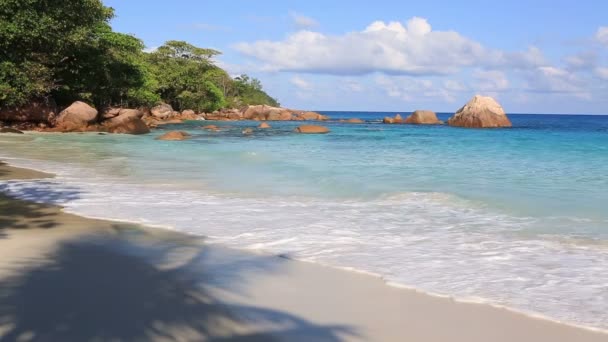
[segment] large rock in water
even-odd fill
[[[310,125],[304,125],[297,127],[294,132],[305,134],[325,134],[330,132],[330,130],[326,127],[322,126]]]
[[[460,109],[448,120],[448,124],[452,126],[472,128],[486,128],[511,127],[512,125],[501,105],[495,100],[493,98],[477,95]]]
[[[427,110],[416,110],[413,114],[406,118],[405,123],[408,124],[443,124],[437,117],[435,112]]]
[[[57,126],[64,127],[72,129],[84,128],[91,124],[95,123],[97,121],[98,113],[96,109],[85,103],[80,101],[77,101],[61,112],[58,117],[56,122]]]

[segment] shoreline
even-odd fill
[[[359,269],[355,267],[345,266],[338,266],[326,263],[304,259],[292,258],[275,254],[262,249],[255,249],[241,248],[225,245],[221,242],[206,241],[205,244],[222,248],[233,249],[243,252],[270,257],[275,257],[288,260],[292,262],[305,263],[334,270],[347,272],[361,275],[379,280],[386,286],[400,290],[411,291],[423,295],[452,301],[457,303],[477,305],[485,305],[500,310],[504,310],[533,319],[538,319],[575,328],[608,335],[608,329],[570,322],[554,318],[541,313],[519,309],[503,304],[493,303],[491,299],[480,297],[461,297],[429,291],[421,288],[398,282],[389,281],[381,274]],[[207,238],[205,235],[179,230],[167,225],[147,223],[135,220],[117,219],[83,214],[73,210],[67,210],[62,207],[62,211],[69,214],[89,219],[130,224],[152,229],[157,229],[196,238]],[[13,166],[9,161],[19,159],[6,157],[0,157],[0,167],[4,164],[12,168],[17,168],[27,172],[40,173],[46,175],[46,178],[54,178],[56,177],[52,172],[36,169],[30,166]]]
[[[608,337],[605,330],[591,327],[580,326],[565,322],[561,322],[541,315],[532,314],[488,303],[464,300],[442,295],[430,293],[404,285],[387,283],[381,276],[358,270],[331,266],[320,263],[288,259],[274,255],[270,255],[250,250],[233,250],[218,244],[203,243],[208,248],[226,250],[230,253],[251,255],[252,256],[271,259],[270,263],[282,263],[285,259],[292,269],[313,269],[306,272],[329,274],[333,277],[341,278],[341,277],[361,283],[365,283],[365,287],[371,286],[379,293],[379,297],[385,296],[387,292],[397,297],[412,297],[423,302],[440,302],[440,307],[444,309],[451,307],[463,307],[465,312],[469,310],[491,311],[490,315],[507,316],[500,319],[505,319],[504,323],[514,320],[526,322],[524,325],[538,326],[549,325],[547,332],[563,330],[583,335],[576,341],[584,341],[588,337],[590,342]],[[113,221],[85,218],[81,216],[76,216],[82,219],[103,222],[110,224],[121,224],[132,225],[143,231],[158,230],[157,234],[170,234],[192,240],[193,237],[204,240],[200,235],[184,233],[160,227],[146,228],[137,223],[120,221]],[[52,176],[48,174],[43,174],[35,170],[0,166],[0,168],[9,169],[8,174],[12,179],[27,178],[31,179]],[[392,334],[396,332],[407,333],[400,329],[402,323],[393,326]],[[397,308],[396,316],[404,315],[403,308]],[[453,316],[449,320],[459,320],[459,316]],[[398,335],[393,335],[387,340],[397,339]],[[47,207],[54,207],[63,212],[59,207],[48,205],[41,205]],[[424,336],[424,340],[432,340],[432,337]],[[342,284],[333,284],[334,287],[340,288]],[[0,179],[8,180],[7,176],[0,176]],[[562,336],[565,332],[561,332],[555,336]],[[493,340],[497,340],[497,336],[492,336]],[[77,215],[65,213],[67,215],[75,216]],[[498,324],[497,329],[501,322],[493,322]],[[552,342],[560,339],[551,339]],[[434,312],[431,317],[436,316]],[[371,318],[366,317],[365,321]]]

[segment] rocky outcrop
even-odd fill
[[[247,135],[253,134],[253,132],[254,132],[252,128],[246,128],[242,130],[242,134]]]
[[[390,117],[386,117],[383,119],[383,123],[386,124],[400,124],[405,122],[400,114],[396,114],[396,116],[392,118]]]
[[[54,122],[56,117],[57,109],[53,102],[33,102],[27,105],[19,107],[4,107],[0,108],[0,121],[10,123],[26,123],[35,125],[40,124],[50,124]]]
[[[25,134],[21,131],[13,128],[7,127],[2,127],[4,128],[0,128],[0,133],[4,133],[21,134]]]
[[[269,123],[264,122],[262,122],[258,127],[258,128],[263,129],[268,129],[272,127],[268,124]]]
[[[191,135],[189,133],[181,131],[170,131],[156,138],[156,140],[173,141],[178,141],[185,140],[189,139]]]
[[[330,131],[327,127],[315,125],[304,125],[297,127],[295,130],[295,132],[303,134],[325,134],[330,132]]]
[[[243,114],[240,110],[236,109],[221,109],[223,110],[216,111],[212,113],[206,114],[204,114],[204,118],[207,120],[220,121],[231,121],[242,120],[243,118]]]
[[[104,121],[103,125],[109,133],[126,134],[132,134],[136,135],[149,133],[150,129],[141,118],[145,114],[141,111],[136,109],[121,109],[118,116],[108,120]]]
[[[472,128],[488,128],[511,127],[512,125],[501,105],[495,100],[493,98],[477,95],[464,106],[460,109],[448,120],[448,124],[452,126]]]
[[[431,124],[429,125],[438,124],[444,123],[438,119],[435,112],[427,110],[417,110],[414,112],[409,117],[408,116],[404,122],[408,124]]]
[[[81,101],[77,101],[61,112],[57,118],[56,125],[60,131],[86,131],[89,125],[96,123],[98,116],[98,110]]]
[[[173,115],[174,111],[171,105],[163,103],[150,109],[150,115],[154,117],[161,120],[166,119]]]
[[[321,121],[329,119],[327,116],[314,112],[293,110],[279,107],[275,107],[264,105],[253,105],[245,107],[241,110],[242,114],[240,119],[260,121],[294,121],[317,120]]]

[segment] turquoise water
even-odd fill
[[[0,189],[27,198],[63,204],[68,210],[91,216],[136,221],[209,236],[211,242],[290,255],[295,258],[375,273],[392,282],[435,293],[507,306],[560,320],[608,329],[608,147],[608,116],[512,115],[513,129],[472,130],[439,126],[382,125],[380,119],[396,113],[367,113],[327,112],[334,119],[360,117],[368,122],[360,125],[326,122],[332,131],[329,135],[297,135],[291,132],[299,123],[277,121],[270,130],[256,130],[251,137],[241,134],[243,127],[256,127],[253,122],[219,122],[222,132],[209,132],[199,128],[208,123],[192,122],[164,128],[190,131],[194,139],[181,142],[165,142],[152,139],[163,131],[146,136],[27,134],[23,136],[0,136],[0,157],[15,164],[56,172],[59,177],[51,181],[5,183]]]

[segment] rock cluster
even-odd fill
[[[203,115],[207,120],[228,121],[247,120],[262,121],[294,121],[317,120],[327,120],[328,117],[315,112],[309,112],[289,109],[264,105],[251,105],[243,108],[239,110],[235,109],[227,109]]]
[[[405,122],[400,114],[395,114],[397,115],[393,118],[389,117],[385,117],[383,120],[383,123],[386,124],[401,124]]]

